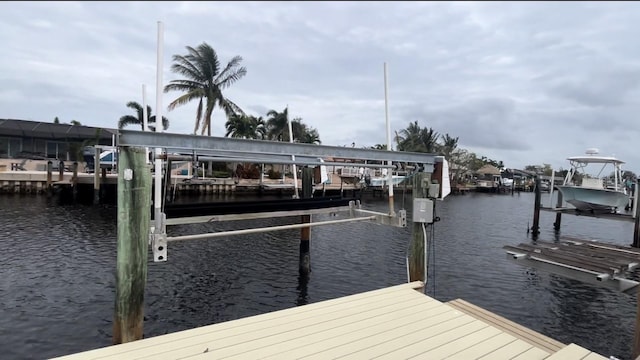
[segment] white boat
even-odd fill
[[[501,178],[501,183],[503,187],[510,188],[513,186],[514,180],[510,178],[503,178],[505,177]]]
[[[383,187],[387,185],[388,183],[388,177],[371,177],[368,186],[377,187]],[[396,175],[392,175],[392,182],[394,186],[397,186],[403,182],[407,177],[405,176]]]
[[[556,187],[562,195],[564,201],[572,205],[579,211],[600,212],[616,212],[623,209],[628,205],[630,197],[625,188],[622,176],[621,166],[625,162],[614,157],[598,156],[598,149],[589,149],[586,156],[577,156],[568,158],[571,168],[567,174],[562,185]]]

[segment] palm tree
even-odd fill
[[[401,130],[399,134],[396,132],[395,140],[399,151],[420,152],[433,153],[435,150],[437,145],[437,141],[440,136],[433,128],[421,128],[415,120],[405,129]]]
[[[278,112],[275,110],[271,110],[267,112],[268,119],[266,123],[267,131],[267,135],[270,140],[285,141],[289,140],[288,133],[288,106],[282,112]],[[292,126],[293,129],[293,123]]]
[[[420,140],[420,135],[421,129],[416,120],[415,122],[409,124],[409,126],[405,129],[401,130],[399,134],[396,132],[395,140],[399,151],[415,151],[419,148]]]
[[[249,116],[237,114],[239,115],[232,115],[226,123],[225,126],[227,130],[225,137],[253,139],[264,139],[266,135],[265,123],[262,117]]]
[[[244,113],[236,104],[223,96],[222,90],[227,88],[240,79],[246,74],[246,68],[238,66],[243,59],[239,56],[234,56],[222,70],[216,51],[205,42],[195,48],[187,46],[188,54],[184,56],[180,55],[173,55],[174,63],[171,67],[172,71],[182,75],[186,78],[172,81],[164,89],[165,93],[173,90],[186,92],[168,105],[170,111],[193,100],[199,100],[196,115],[196,121],[194,129],[194,134],[201,128],[201,134],[211,135],[211,118],[213,111],[216,106],[223,109],[228,119],[232,115]],[[205,99],[207,104],[202,104]]]
[[[118,124],[118,128],[121,129],[128,125],[139,125],[144,132],[143,108],[140,104],[134,101],[130,101],[132,102],[128,102],[126,106],[132,109],[136,112],[136,116],[130,115],[125,115],[120,118]],[[152,117],[152,111],[151,107],[147,105],[148,126],[151,131],[155,131],[155,126],[156,118],[155,114]],[[169,120],[163,115],[162,120],[163,129],[166,130],[169,126]]]
[[[455,137],[455,138],[446,133],[446,134],[442,136],[442,143],[440,147],[440,150],[443,155],[447,158],[449,158],[455,151],[457,149],[459,137]]]
[[[304,124],[300,123],[303,127],[304,132],[299,136],[298,136],[297,140],[301,143],[317,144],[320,145],[321,143],[320,137],[318,132],[317,129],[308,127]],[[292,128],[295,135],[296,133],[295,129],[293,129],[293,124],[296,124],[292,122]]]
[[[438,140],[440,136],[434,129],[430,128],[424,128],[420,130],[419,143],[419,147],[415,150],[419,152],[433,153],[435,152]]]

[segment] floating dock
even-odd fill
[[[607,358],[574,344],[563,344],[459,299],[446,304],[422,294],[423,282],[413,282],[358,294],[254,316],[69,355],[58,358],[66,360],[83,359],[175,359],[180,358],[209,359],[231,358],[240,359],[325,359],[341,357],[356,359],[384,358],[391,359],[421,358],[426,359],[539,359],[568,360],[577,359],[594,360]]]

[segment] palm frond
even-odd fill
[[[120,118],[118,122],[118,129],[123,129],[125,126],[134,124],[138,125],[140,123],[139,119],[131,115],[127,115],[120,117]]]
[[[184,105],[192,100],[200,98],[202,98],[202,94],[200,92],[196,91],[194,92],[190,92],[178,97],[172,102],[168,105],[168,110],[170,111],[174,109],[178,106]]]

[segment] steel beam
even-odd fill
[[[170,150],[176,150],[176,152],[197,150],[199,154],[214,154],[224,151],[235,151],[243,153],[250,153],[259,154],[265,157],[272,155],[290,155],[324,158],[328,157],[360,160],[383,161],[391,161],[434,165],[436,155],[433,154],[356,148],[297,143],[217,137],[168,133],[158,133],[129,130],[118,130],[117,146],[161,147]],[[433,171],[428,167],[425,171]]]

